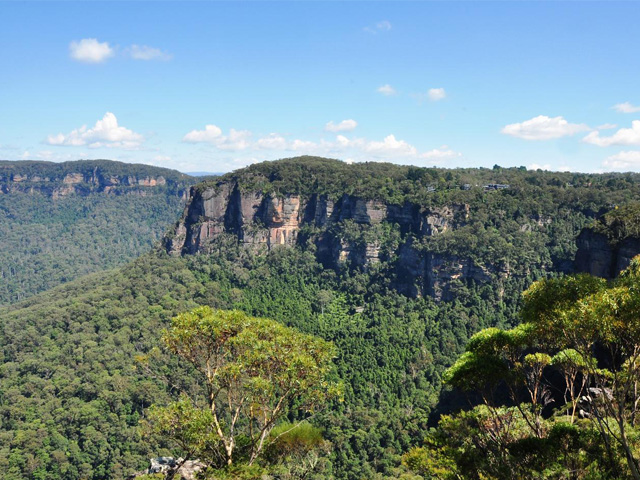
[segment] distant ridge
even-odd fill
[[[130,164],[107,160],[80,160],[59,163],[40,161],[0,161],[0,279],[0,305],[10,304],[85,274],[105,270],[125,263],[148,251],[175,219],[183,207],[190,186],[196,182],[195,178],[174,170],[141,164]]]
[[[225,172],[211,172],[201,171],[197,171],[195,172],[183,172],[187,175],[193,176],[194,177],[215,176],[221,176],[225,174]]]

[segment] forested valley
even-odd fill
[[[371,163],[349,165],[335,160],[306,157],[258,164],[197,185],[181,218],[179,196],[163,207],[145,204],[152,198],[138,195],[129,207],[141,220],[122,209],[107,225],[117,231],[121,214],[133,227],[132,262],[120,267],[98,256],[100,270],[0,309],[0,475],[6,479],[119,479],[146,468],[151,457],[186,455],[189,448],[210,465],[209,478],[418,479],[439,478],[633,478],[639,451],[630,379],[637,378],[636,301],[637,263],[614,284],[573,273],[589,270],[575,258],[581,249],[594,247],[582,261],[601,264],[607,273],[628,266],[639,226],[640,175],[557,173],[510,168],[444,170]],[[311,387],[303,392],[321,403],[312,407],[293,397],[269,434],[272,447],[261,451],[240,436],[238,460],[231,464],[219,437],[198,414],[208,388],[184,345],[199,346],[185,336],[197,318],[214,328],[231,309],[241,321],[292,342],[306,342],[320,352],[332,352],[329,367],[322,355],[316,358],[329,394],[322,396]],[[552,386],[559,389],[568,367],[574,365],[576,385],[613,391],[610,402],[582,417],[567,410],[578,390],[555,394],[556,403],[540,400]],[[115,203],[75,193],[67,197],[76,209],[86,204],[101,231],[100,209],[113,210]],[[25,216],[51,207],[53,201],[33,194],[16,206]],[[174,225],[150,252],[138,255],[158,237],[148,234],[171,210]],[[291,205],[301,205],[296,225],[279,220]],[[54,285],[42,283],[25,289],[23,297]],[[177,419],[192,421],[169,429],[162,422]],[[333,203],[324,216],[317,214],[320,201]],[[611,326],[607,337],[598,337],[599,322]],[[223,213],[217,211],[219,191],[226,194]],[[588,312],[590,331],[576,327]],[[13,301],[20,287],[16,283],[4,301]],[[563,330],[555,319],[565,319],[575,330]],[[616,425],[608,409],[624,411]],[[257,198],[251,206],[232,199]],[[77,276],[88,271],[66,265]],[[75,210],[79,222],[86,222],[85,214]],[[260,319],[271,319],[291,333]],[[84,237],[71,236],[78,247]],[[602,350],[596,361],[588,354]],[[241,209],[252,207],[253,218]]]
[[[0,299],[0,306],[12,303],[83,275],[122,265],[148,251],[162,236],[183,208],[188,188],[196,179],[169,169],[107,161],[84,161],[57,163],[45,162],[13,162],[1,161],[0,166]]]

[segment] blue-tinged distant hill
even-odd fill
[[[150,249],[154,242],[159,239],[183,208],[189,186],[197,181],[192,177],[170,169],[103,160],[56,163],[32,161],[0,161],[0,305],[12,303],[80,276],[114,267],[130,261]]]

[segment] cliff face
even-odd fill
[[[120,175],[104,175],[96,171],[89,175],[78,172],[68,173],[61,178],[37,175],[29,175],[17,173],[0,175],[0,194],[19,193],[40,193],[55,199],[75,194],[86,194],[90,192],[123,193],[134,190],[130,187],[154,187],[167,185],[167,181],[162,175],[141,177]]]
[[[188,192],[188,186],[194,184],[194,179],[188,176],[172,170],[144,165],[134,165],[102,160],[95,161],[81,161],[57,163],[47,162],[10,162],[0,161],[0,194],[39,194],[55,199],[66,197],[72,195],[86,195],[92,193],[148,195],[153,192],[153,188],[162,187],[172,195],[177,195],[186,200]]]
[[[577,271],[591,274],[600,277],[610,279],[616,277],[620,272],[628,267],[633,257],[640,254],[640,238],[633,236],[624,238],[616,242],[612,242],[604,233],[597,232],[591,229],[584,229],[578,237],[577,242],[578,249],[575,261],[575,266]]]
[[[300,244],[313,245],[319,261],[329,268],[334,268],[346,262],[357,268],[369,268],[372,264],[382,261],[392,262],[396,276],[395,287],[410,296],[429,295],[437,299],[452,299],[452,282],[469,280],[484,282],[506,276],[508,272],[476,265],[470,259],[430,252],[420,244],[420,238],[437,235],[465,224],[470,214],[469,205],[457,204],[428,209],[415,204],[394,205],[372,200],[366,200],[345,194],[335,202],[323,195],[311,195],[308,199],[294,194],[279,196],[264,195],[260,192],[242,192],[235,183],[224,183],[205,189],[193,187],[185,212],[173,231],[164,240],[165,249],[172,255],[185,255],[210,252],[214,241],[220,234],[231,234],[237,236],[238,241],[249,248],[266,250]],[[400,241],[390,251],[374,228],[389,224],[400,233]],[[355,238],[352,231],[372,231],[368,236]]]

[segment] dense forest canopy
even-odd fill
[[[408,166],[377,162],[366,162],[349,164],[339,160],[305,156],[269,162],[258,163],[199,184],[197,188],[203,189],[231,181],[237,182],[243,191],[260,191],[276,195],[289,194],[299,194],[305,196],[319,193],[336,199],[346,194],[398,204],[408,201],[428,205],[440,202],[460,202],[477,198],[479,190],[488,185],[507,185],[511,196],[517,196],[519,192],[544,193],[543,197],[555,196],[558,190],[569,190],[575,192],[567,197],[582,196],[587,189],[592,192],[617,192],[610,202],[632,198],[637,192],[640,174],[630,173],[587,174],[564,172],[532,171],[522,167],[503,168],[497,165],[492,168],[461,168],[449,169]],[[632,189],[626,194],[621,193],[626,189]],[[593,193],[586,197],[597,195]]]
[[[185,395],[193,399],[201,389],[195,372],[162,347],[161,333],[175,316],[201,306],[240,311],[255,317],[270,318],[296,330],[332,342],[337,351],[331,381],[343,382],[344,393],[311,419],[310,428],[322,432],[321,477],[341,480],[415,478],[411,461],[402,455],[429,442],[430,417],[460,404],[459,398],[440,397],[443,376],[476,332],[491,327],[509,329],[518,325],[522,291],[541,278],[554,278],[572,269],[577,234],[600,214],[640,199],[640,177],[634,174],[592,175],[506,169],[425,169],[384,164],[347,164],[337,161],[307,157],[254,165],[223,177],[222,181],[237,181],[240,187],[278,195],[319,193],[337,198],[346,193],[393,203],[415,202],[426,208],[460,203],[468,205],[468,217],[444,231],[417,240],[391,222],[372,225],[337,222],[334,233],[356,243],[378,239],[387,253],[376,263],[364,267],[345,261],[329,269],[316,258],[312,227],[295,247],[267,250],[244,247],[233,234],[220,234],[214,241],[210,255],[171,257],[158,249],[123,267],[77,279],[0,311],[0,470],[5,478],[81,479],[123,478],[147,465],[149,456],[182,454],[170,440],[140,436],[139,421],[147,416],[150,405],[165,406]],[[403,277],[396,252],[403,242],[416,242],[441,262],[438,281],[448,282],[448,296],[440,298],[399,288]],[[468,260],[479,270],[458,277],[456,267]],[[216,179],[197,186],[200,190],[220,185]],[[503,189],[484,189],[489,183],[510,185]],[[286,417],[292,423],[300,418],[293,408]]]
[[[133,164],[108,160],[85,160],[61,162],[33,161],[23,160],[25,161],[0,161],[0,180],[8,181],[15,175],[26,176],[30,178],[37,176],[43,181],[47,178],[52,181],[61,180],[69,173],[78,173],[88,176],[98,173],[103,176],[122,176],[143,177],[160,175],[172,182],[189,181],[191,177],[172,169],[141,164]]]
[[[427,478],[458,479],[494,478],[540,478],[605,479],[640,478],[640,440],[637,417],[639,404],[640,360],[640,301],[637,287],[640,281],[640,255],[611,283],[585,274],[535,282],[524,294],[521,325],[509,330],[490,328],[477,333],[470,339],[465,352],[445,374],[446,383],[481,396],[483,404],[470,411],[442,418],[438,427],[430,433],[425,446],[412,449],[404,458],[404,463]]]
[[[188,188],[195,180],[176,171],[144,165],[135,165],[100,160],[57,163],[47,162],[0,162],[0,294],[0,305],[12,303],[85,274],[119,266],[147,252],[164,233],[183,207]],[[161,177],[165,184],[152,186],[138,185],[139,180],[143,182]],[[63,182],[68,175],[76,175],[73,184]]]

